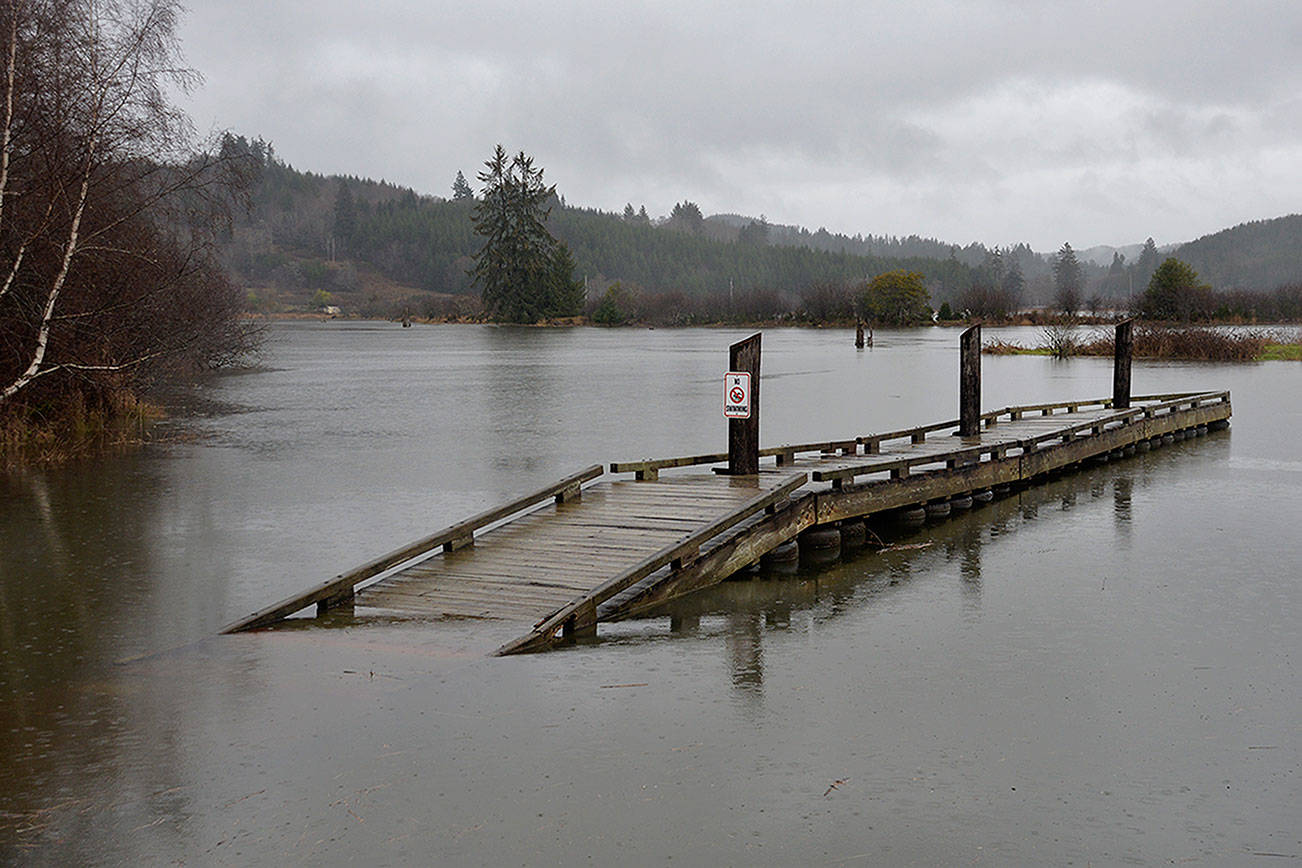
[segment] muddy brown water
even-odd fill
[[[216,637],[221,624],[376,554],[594,462],[718,450],[726,429],[717,402],[733,330],[552,330],[336,323],[275,323],[262,368],[202,383],[170,424],[200,437],[63,467],[0,475],[0,862],[19,864],[690,864],[1273,864],[1302,855],[1299,721],[1302,717],[1302,364],[1135,363],[1135,392],[1232,389],[1232,430],[1109,464],[890,538],[910,546],[723,586],[680,602],[670,615],[604,627],[598,643],[522,658],[484,656],[518,625],[453,622],[298,623],[275,631]],[[850,330],[767,330],[764,337],[762,442],[818,440],[953,418],[957,407],[957,330],[877,331],[875,348],[856,353]],[[1109,394],[1107,360],[986,357],[984,407]],[[997,330],[994,335],[1033,342],[1034,331]]]

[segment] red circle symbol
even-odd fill
[[[745,393],[741,387],[737,386],[733,386],[730,391],[729,397],[732,403],[739,404],[743,402],[745,398]]]

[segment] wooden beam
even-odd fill
[[[1131,399],[1131,367],[1133,347],[1133,320],[1127,320],[1118,324],[1115,328],[1113,394],[1112,406],[1116,409],[1129,408]]]
[[[960,415],[959,434],[962,438],[979,436],[981,415],[981,325],[975,325],[963,332],[960,341]]]
[[[761,346],[761,334],[757,333],[731,346],[729,351],[730,359],[728,371],[750,373],[750,416],[745,419],[728,419],[728,472],[732,475],[750,475],[759,473],[760,380]]]

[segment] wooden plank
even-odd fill
[[[760,395],[761,334],[757,333],[730,346],[729,371],[749,373],[750,383],[750,416],[744,419],[728,419],[728,473],[735,476],[756,474],[759,470]]]
[[[981,325],[974,325],[962,333],[960,340],[960,418],[959,433],[961,437],[972,437],[980,434],[981,364]]]
[[[381,599],[387,596],[404,596],[412,601],[425,600],[433,604],[445,601],[454,601],[482,603],[489,608],[495,604],[529,606],[534,608],[535,616],[564,603],[575,596],[573,592],[555,589],[551,590],[504,586],[499,588],[467,585],[434,589],[398,588],[386,588],[376,592],[365,594],[358,598],[363,605],[374,599]]]
[[[345,594],[358,584],[436,548],[464,538],[483,526],[502,519],[601,475],[603,471],[600,465],[594,465],[530,494],[493,509],[484,512],[393,551],[225,626],[220,633],[233,633],[269,625],[307,607]]]
[[[807,497],[792,502],[774,514],[766,516],[759,522],[702,556],[695,562],[604,614],[603,619],[618,620],[643,614],[667,601],[715,584],[747,566],[778,545],[791,539],[814,524],[816,515],[815,498]]]
[[[595,605],[651,574],[708,540],[783,499],[807,482],[807,474],[799,473],[790,477],[781,486],[758,496],[734,511],[721,517],[676,545],[668,546],[595,589],[583,598],[574,601],[538,623],[530,633],[499,648],[495,653],[499,655],[517,653],[544,648],[552,642],[556,631],[566,622],[578,617],[581,611]]]

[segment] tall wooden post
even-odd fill
[[[960,417],[959,436],[964,437],[978,436],[980,432],[981,398],[981,330],[979,325],[974,325],[962,333],[960,345]]]
[[[865,343],[864,324],[862,319],[858,319],[856,325],[856,330],[855,347],[861,349],[865,347]]]
[[[1114,352],[1113,409],[1125,409],[1130,407],[1131,387],[1131,366],[1133,347],[1132,328],[1133,320],[1127,320],[1118,324],[1115,329]]]
[[[734,475],[749,475],[759,473],[759,431],[761,334],[757,333],[730,347],[729,371],[750,373],[750,418],[728,420],[729,431],[728,452],[729,456],[728,473]]]

